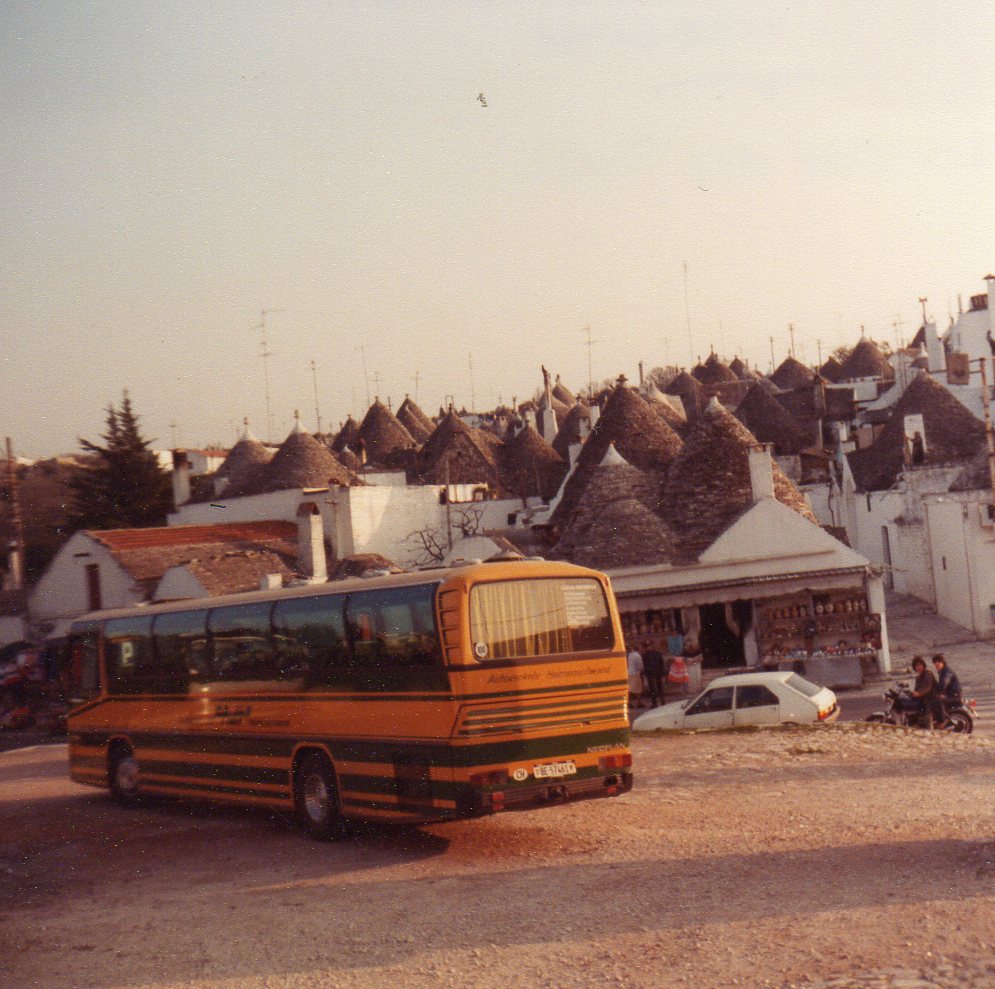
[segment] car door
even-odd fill
[[[762,725],[779,723],[781,719],[779,698],[764,684],[750,684],[736,686],[734,721],[734,725]]]
[[[733,726],[733,710],[734,688],[730,686],[709,687],[686,709],[684,717],[684,729],[720,728]]]

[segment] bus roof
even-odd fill
[[[531,560],[497,561],[474,563],[380,575],[270,589],[263,589],[219,596],[191,597],[90,612],[77,617],[72,624],[89,624],[122,617],[205,609],[264,601],[337,594],[388,587],[400,587],[442,583],[455,578],[476,582],[481,580],[508,579],[542,576],[603,576],[596,571],[561,561]]]

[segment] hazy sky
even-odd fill
[[[890,342],[915,333],[921,295],[942,325],[995,267],[995,22],[986,3],[522,2],[92,2],[3,0],[0,10],[0,171],[6,204],[0,234],[0,426],[22,456],[73,451],[78,435],[97,438],[106,406],[128,388],[148,436],[192,446],[231,441],[244,415],[267,438],[260,310],[276,310],[265,321],[274,439],[283,439],[299,407],[306,427],[315,427],[315,392],[325,428],[364,411],[367,389],[396,406],[410,392],[431,413],[449,396],[482,409],[533,393],[543,362],[575,390],[588,383],[588,324],[594,379],[708,355],[710,348],[769,367],[772,335],[778,362],[786,355],[793,322],[797,356],[809,362],[866,331]]]

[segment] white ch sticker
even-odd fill
[[[515,769],[512,775],[514,780],[518,782],[524,782],[528,777],[528,770],[520,767]]]
[[[488,647],[486,643],[481,641],[476,643],[474,647],[475,655],[479,658],[485,658],[488,653]]]

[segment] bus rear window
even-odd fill
[[[472,648],[475,658],[482,661],[515,658],[532,658],[611,649],[614,643],[613,631],[604,590],[599,582],[590,578],[541,578],[476,584],[470,591],[470,625]]]

